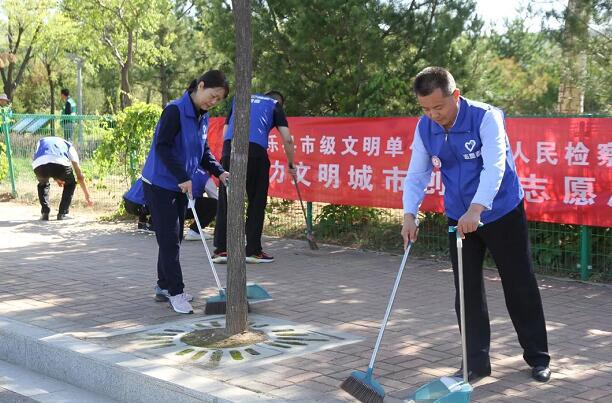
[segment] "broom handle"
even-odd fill
[[[373,369],[375,360],[381,343],[388,319],[394,303],[396,293],[399,286],[400,282],[405,266],[412,244],[410,241],[405,251],[395,282],[387,307],[383,321],[382,321],[380,330],[378,336],[370,362],[368,368],[368,372],[371,373]]]
[[[192,212],[197,226],[199,231],[200,237],[205,249],[207,257],[209,261],[217,286],[218,290],[222,291],[222,289],[218,275],[214,266],[210,252],[208,247],[204,238],[203,231],[196,211],[195,204],[195,199],[188,197],[188,205]]]
[[[462,240],[459,230],[457,228],[456,233],[457,245],[458,267],[459,292],[460,302],[460,314],[461,334],[463,362],[463,378],[464,382],[468,383],[468,374],[467,351],[466,339],[465,314],[464,285],[463,271]]]
[[[292,175],[293,182],[294,182],[297,193],[301,206],[306,223],[308,232],[309,231],[310,232],[313,230],[310,228],[310,224],[308,220],[301,196],[301,195],[298,184],[295,177]]]

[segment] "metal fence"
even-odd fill
[[[3,143],[10,146],[14,182],[7,173],[0,183],[0,193],[15,193],[19,200],[33,202],[37,201],[36,182],[30,164],[38,139],[52,135],[66,138],[74,143],[78,151],[96,208],[100,211],[114,212],[121,203],[123,193],[130,187],[129,174],[119,167],[103,174],[97,172],[93,155],[106,134],[112,133],[113,121],[111,117],[91,116],[65,116],[16,114],[3,119]],[[612,234],[609,228],[530,222],[529,226],[533,257],[538,272],[582,279],[607,282],[612,280]],[[317,241],[375,250],[401,252],[401,234],[402,211],[395,209],[380,209],[332,205],[321,203],[308,203],[308,218],[312,221]],[[304,218],[299,203],[270,197],[267,209],[265,228],[267,234],[286,237],[304,237]],[[448,238],[445,218],[440,214],[425,214],[421,219],[420,235],[414,251],[422,256],[435,258],[448,259]],[[77,192],[74,199],[77,206],[84,204],[82,196]],[[52,201],[57,204],[61,192],[52,190]],[[488,263],[494,267],[492,260],[488,257]],[[8,156],[2,155],[0,159],[6,160]]]

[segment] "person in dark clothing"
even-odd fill
[[[248,203],[245,229],[247,241],[246,246],[246,263],[266,263],[273,262],[274,258],[263,251],[261,242],[269,184],[269,175],[270,163],[267,152],[268,144],[268,137],[271,130],[276,127],[281,135],[288,164],[288,170],[291,175],[295,175],[294,160],[294,146],[283,107],[284,101],[283,95],[277,91],[271,91],[263,95],[255,94],[251,96],[250,125],[246,188]],[[215,249],[213,259],[214,263],[227,263],[227,188],[221,183],[219,190],[219,199],[214,237],[214,243]],[[231,143],[234,133],[234,116],[231,108],[224,127],[224,139],[221,162],[225,169],[229,169],[231,149]]]
[[[72,116],[60,119],[60,125],[62,126],[64,134],[64,139],[69,141],[73,141],[73,133],[74,117],[77,113],[77,107],[75,102],[71,96],[70,98],[69,90],[65,88],[61,90],[60,97],[64,103],[62,107],[61,112],[62,117],[67,116]]]
[[[84,194],[87,205],[91,207],[93,205],[86,185],[85,180],[80,168],[78,155],[75,149],[71,143],[59,137],[46,137],[39,140],[37,146],[33,159],[32,166],[38,181],[38,186],[37,186],[39,201],[41,205],[41,220],[45,221],[49,221],[50,205],[49,198],[50,184],[49,179],[53,178],[59,186],[63,187],[62,196],[57,216],[57,220],[63,220],[70,219],[69,210],[74,192],[78,181]],[[75,180],[74,172],[78,179]]]
[[[411,159],[404,185],[403,203],[404,209],[404,224],[401,232],[406,244],[417,239],[416,215],[434,167],[440,169],[445,187],[444,206],[449,226],[456,227],[463,240],[463,264],[465,307],[465,329],[468,367],[468,379],[472,381],[490,375],[490,326],[483,277],[483,265],[486,249],[490,252],[497,266],[503,288],[506,305],[523,351],[523,358],[532,369],[532,378],[545,383],[551,376],[546,327],[541,298],[534,272],[524,207],[524,191],[521,187],[505,127],[503,111],[495,107],[461,97],[452,75],[442,67],[428,67],[418,74],[414,82],[414,90],[424,113],[417,125],[414,136]],[[460,323],[456,234],[449,233],[450,251],[455,283],[455,309]],[[462,377],[460,369],[454,376]]]
[[[152,216],[159,250],[157,267],[158,279],[156,287],[156,300],[167,300],[177,313],[194,313],[190,302],[192,296],[184,292],[184,287],[179,255],[188,198],[193,198],[191,179],[199,167],[214,174],[224,183],[230,175],[213,156],[207,142],[209,116],[208,111],[226,97],[230,88],[224,74],[218,70],[211,70],[192,82],[182,97],[169,103],[164,109],[155,130],[150,150],[141,175],[145,197]]]
[[[217,186],[207,173],[198,169],[192,179],[193,185],[193,192],[195,199],[195,209],[199,219],[202,229],[206,228],[215,218],[217,209],[217,205],[218,195]],[[191,209],[187,209],[186,215],[185,219],[193,219],[184,239],[188,241],[199,241],[201,237]],[[210,239],[213,237],[205,232],[203,234],[205,239]]]
[[[193,188],[193,194],[195,198],[195,208],[203,229],[207,226],[214,220],[216,213],[218,195],[216,185],[205,171],[198,169],[192,178]],[[153,223],[150,212],[145,199],[142,179],[140,177],[123,196],[124,207],[127,213],[138,217],[138,229],[154,232]],[[200,240],[199,232],[194,219],[184,240]],[[185,219],[193,219],[193,214],[189,208],[186,213]],[[206,239],[211,238],[208,234],[204,234]],[[208,197],[204,197],[205,193]]]

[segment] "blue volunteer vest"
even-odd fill
[[[432,156],[436,156],[440,159],[442,178],[445,188],[444,202],[446,216],[457,221],[468,209],[477,190],[483,165],[481,153],[482,144],[480,136],[480,126],[486,112],[496,108],[490,105],[469,100],[461,97],[459,114],[453,127],[447,132],[439,125],[426,116],[422,116],[417,126],[427,152]],[[506,162],[504,174],[500,187],[493,201],[491,209],[483,211],[480,218],[484,224],[497,220],[515,208],[522,199],[524,194],[517,173],[508,139],[506,135]]]
[[[70,161],[69,149],[72,145],[71,143],[61,138],[57,137],[46,137],[40,139],[38,148],[33,157],[33,161],[40,157],[44,155],[54,155],[60,157],[65,157]]]
[[[143,187],[142,180],[140,177],[123,196],[123,198],[135,204],[142,205],[146,205],[145,197]]]
[[[180,131],[175,138],[171,152],[173,156],[177,161],[181,161],[186,172],[189,177],[193,177],[204,153],[204,146],[206,141],[209,117],[207,112],[199,120],[196,114],[188,92],[185,92],[182,97],[169,103],[178,107],[180,116]],[[156,152],[156,148],[159,131],[159,122],[158,122],[148,156],[143,168],[142,175],[145,181],[168,190],[180,192],[177,180],[158,157]]]
[[[267,150],[268,146],[268,137],[269,133],[273,127],[273,114],[277,101],[269,97],[258,94],[253,94],[251,98],[249,142],[257,144]],[[228,127],[223,140],[231,140],[234,134],[235,118],[235,98],[232,105],[232,114],[229,121]]]

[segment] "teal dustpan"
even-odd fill
[[[227,289],[222,287],[209,250],[203,235],[203,231],[195,207],[195,202],[193,198],[188,198],[188,207],[192,210],[195,221],[199,231],[202,243],[205,249],[206,253],[218,290],[218,295],[208,298],[205,309],[205,314],[226,314],[227,296]],[[270,294],[260,285],[253,283],[247,283],[246,288],[247,303],[249,307],[249,313],[251,304],[273,300]]]
[[[464,382],[462,378],[450,377],[442,377],[425,385],[416,390],[413,394],[404,400],[404,403],[469,403],[473,388],[469,383]]]
[[[269,301],[273,300],[272,296],[261,286],[255,283],[247,283],[247,288],[246,293],[248,302],[252,304]]]

